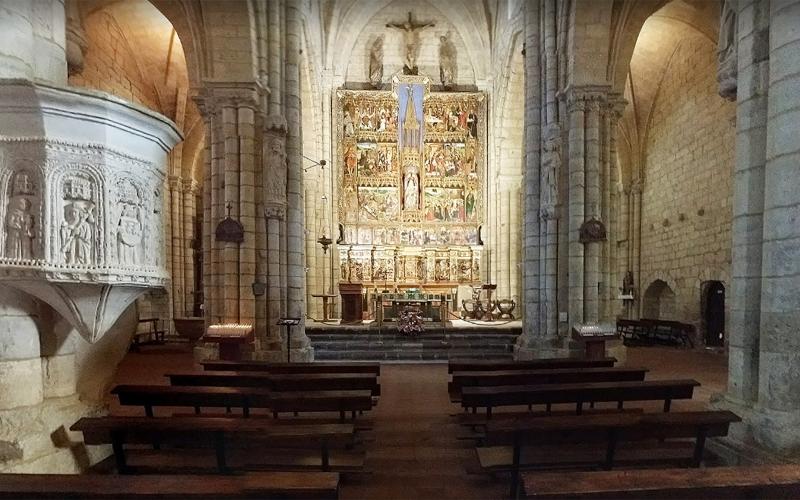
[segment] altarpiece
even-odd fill
[[[482,244],[480,230],[484,217],[484,177],[486,157],[486,100],[482,92],[431,92],[429,79],[425,76],[397,75],[392,78],[392,90],[341,90],[337,91],[339,192],[340,251],[341,281],[405,288],[454,288],[460,284],[480,284]]]

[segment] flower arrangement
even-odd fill
[[[418,307],[406,306],[400,313],[398,324],[398,328],[401,335],[414,338],[421,334],[424,331],[422,313]]]

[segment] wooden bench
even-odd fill
[[[692,338],[695,332],[695,327],[691,324],[668,320],[642,318],[638,320],[631,320],[621,319],[617,320],[617,330],[623,340],[627,344],[639,345],[644,344],[651,344],[674,345],[692,347],[694,346]]]
[[[486,408],[486,414],[490,419],[493,407],[523,405],[546,404],[548,411],[552,404],[567,403],[576,403],[576,414],[581,414],[584,403],[605,402],[617,402],[620,409],[625,401],[645,401],[664,400],[664,412],[669,411],[672,399],[692,399],[694,387],[701,385],[696,380],[660,380],[656,381],[637,381],[561,384],[522,385],[518,386],[470,387],[462,388],[462,406],[476,412],[477,407]]]
[[[143,499],[179,500],[186,499],[249,499],[260,498],[275,499],[279,498],[330,499],[338,498],[339,474],[330,472],[258,472],[231,476],[209,475],[161,475],[139,476],[51,474],[0,474],[0,498],[16,500],[25,499],[54,499],[74,498],[98,500]]]
[[[151,444],[159,448],[163,445],[194,448],[205,447],[214,448],[217,471],[229,472],[226,450],[258,447],[260,454],[272,448],[315,448],[319,450],[319,469],[331,470],[330,448],[344,448],[353,446],[355,430],[352,424],[304,425],[275,425],[264,419],[181,417],[156,418],[112,416],[114,417],[83,418],[71,426],[70,430],[83,432],[85,443],[90,445],[111,444],[117,472],[124,474],[134,471],[127,465],[125,444]]]
[[[339,363],[333,362],[289,363],[276,363],[260,361],[226,361],[214,360],[202,362],[204,370],[221,371],[264,371],[275,374],[324,373],[369,373],[380,376],[380,363],[354,362]]]
[[[748,499],[800,499],[800,465],[773,465],[716,467],[697,469],[654,469],[586,472],[525,472],[520,475],[526,497],[540,500],[609,499],[631,500],[636,499],[723,499],[727,500]]]
[[[222,371],[203,371],[199,372],[185,372],[169,373],[165,375],[173,386],[211,386],[234,387],[254,387],[267,388],[273,391],[343,390],[370,390],[374,396],[380,395],[380,387],[375,376],[370,374],[348,373],[320,374],[299,374],[277,375],[262,371],[248,372]]]
[[[648,450],[647,455],[636,457],[633,462],[662,461],[667,458],[696,467],[700,466],[707,437],[727,436],[730,424],[742,420],[730,411],[701,411],[695,412],[622,414],[558,417],[532,418],[525,420],[494,422],[487,425],[485,441],[489,446],[477,449],[479,460],[483,468],[490,471],[508,470],[512,472],[512,496],[517,492],[517,479],[520,468],[554,463],[560,454],[566,454],[566,460],[559,461],[559,466],[601,466],[610,470],[616,463],[619,443],[654,441],[661,443],[668,439],[695,439],[694,446],[689,455],[679,449],[678,455],[663,456],[657,448]],[[523,451],[531,447],[540,453],[523,459]],[[577,453],[569,454],[569,444],[577,445]]]
[[[118,396],[121,405],[130,405],[143,406],[147,416],[152,417],[154,406],[178,407],[183,406],[193,407],[198,415],[202,407],[241,408],[243,416],[249,416],[251,408],[267,408],[272,410],[275,417],[280,412],[315,412],[336,411],[340,412],[340,419],[344,420],[346,412],[350,411],[354,419],[357,412],[371,409],[373,404],[371,391],[324,391],[280,393],[261,388],[239,387],[173,386],[143,385],[119,385],[111,391]]]
[[[600,382],[607,381],[643,381],[648,369],[631,367],[619,368],[609,367],[601,368],[569,368],[534,370],[471,371],[467,372],[454,372],[448,387],[452,402],[460,402],[460,390],[464,387],[485,386],[520,385],[559,383]]]
[[[448,373],[471,371],[525,370],[571,368],[613,367],[617,360],[612,357],[607,358],[595,359],[571,358],[549,358],[521,361],[502,361],[480,360],[453,360],[448,363]]]

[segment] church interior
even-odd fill
[[[388,498],[765,498],[800,498],[800,64],[800,0],[49,0],[0,0],[0,498]]]

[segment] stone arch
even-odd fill
[[[676,296],[672,287],[660,278],[650,283],[643,294],[642,305],[642,312],[641,317],[649,319],[666,319],[671,320],[675,319]]]

